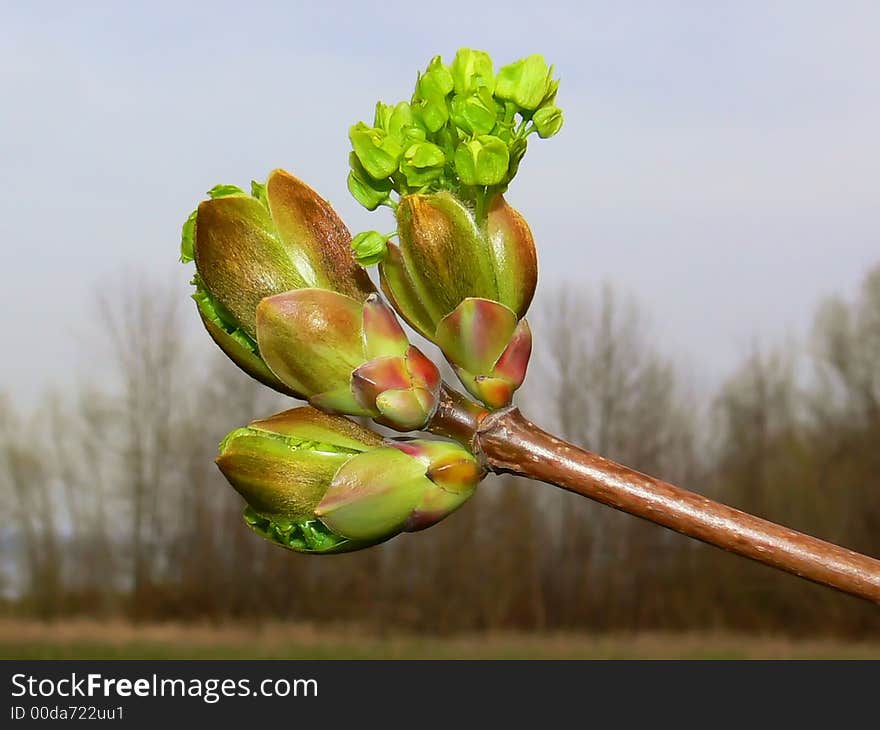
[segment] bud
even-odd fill
[[[428,441],[384,442],[377,434],[342,417],[327,415],[306,406],[281,413],[230,433],[221,445],[217,464],[230,483],[246,499],[245,521],[260,535],[287,548],[303,552],[330,553],[360,549],[388,539],[402,531],[416,531],[442,520],[471,496],[484,473],[475,458],[458,444]]]
[[[501,68],[498,73],[495,90],[495,94],[499,99],[511,101],[526,110],[535,110],[541,105],[550,90],[550,86],[552,78],[552,70],[541,55],[533,54]]]
[[[453,89],[454,85],[452,73],[442,62],[442,58],[438,55],[430,61],[425,73],[420,76],[418,83],[418,92],[423,97],[432,97],[439,98],[444,97],[450,93]]]
[[[351,247],[359,264],[366,267],[376,264],[383,260],[387,254],[388,238],[377,231],[372,230],[363,232],[356,235],[352,240]]]
[[[301,289],[266,298],[260,304],[257,313],[257,342],[264,361],[276,377],[289,388],[306,397],[313,406],[327,412],[370,417],[387,426],[403,431],[418,429],[426,425],[437,408],[441,381],[436,366],[408,341],[392,310],[374,293],[363,303],[341,294],[319,289]]]
[[[395,209],[400,199],[412,194],[447,191],[483,213],[492,197],[505,191],[518,171],[530,135],[553,136],[561,127],[561,115],[554,105],[558,83],[543,58],[537,54],[503,67],[496,78],[491,57],[485,52],[462,47],[449,67],[436,55],[423,73],[417,74],[416,87],[409,101],[402,101],[394,106],[378,102],[371,127],[361,122],[352,127],[350,137],[354,153],[348,187],[357,200],[371,211],[382,204]]]
[[[347,184],[349,190],[353,196],[362,206],[371,211],[388,202],[392,188],[392,183],[390,179],[377,180],[371,177],[362,166],[356,154],[352,152],[349,157],[351,170],[348,177]]]
[[[387,130],[388,123],[394,107],[387,104],[381,101],[377,101],[374,116],[373,127]]]
[[[424,141],[426,136],[424,127],[420,125],[411,105],[404,100],[393,107],[378,101],[374,118],[374,127],[380,130],[399,144],[402,149],[406,149],[408,145],[417,141]]]
[[[406,531],[417,531],[435,524],[448,514],[456,509],[470,497],[483,475],[483,470],[471,453],[456,445],[443,441],[414,440],[394,442],[394,447],[406,454],[419,460],[426,468],[425,474],[435,487],[425,491],[415,510],[410,514],[406,527]]]
[[[422,94],[420,98],[413,100],[413,108],[417,111],[419,119],[429,133],[436,133],[445,125],[449,118],[449,110],[445,96],[436,93],[427,95]]]
[[[526,320],[518,321],[513,311],[497,302],[485,299],[467,298],[439,323],[434,340],[444,353],[468,391],[491,408],[499,408],[509,404],[515,391],[524,380],[531,352],[531,334]]]
[[[416,121],[409,103],[403,101],[395,105],[388,118],[386,129],[389,135],[399,138],[404,138],[410,129],[417,128]],[[421,133],[422,139],[424,139],[424,132]]]
[[[489,93],[490,97],[494,91],[495,83],[492,60],[487,52],[462,47],[457,53],[451,67],[455,94],[461,96],[470,94],[484,87]]]
[[[264,186],[254,183],[252,196],[234,186],[217,186],[183,226],[182,258],[194,258],[197,270],[195,299],[201,317],[210,335],[227,355],[251,376],[283,393],[296,394],[275,377],[263,361],[256,342],[256,308],[264,297],[303,287],[319,287],[333,290],[362,301],[374,290],[365,271],[357,265],[350,249],[350,234],[328,203],[302,181],[281,170],[274,170]]]
[[[376,450],[356,457],[340,468],[315,513],[330,529],[349,538],[364,541],[385,539],[401,531],[418,531],[437,523],[464,503],[472,494],[484,473],[474,457],[460,445],[449,442],[416,440],[411,442],[389,443],[389,448]]]
[[[490,135],[480,135],[471,140],[463,142],[457,147],[454,159],[456,172],[463,184],[470,185],[491,186],[499,183],[507,176],[509,161],[509,146],[497,137]]]
[[[538,133],[541,138],[548,138],[553,136],[558,133],[562,126],[563,122],[563,118],[561,110],[555,106],[546,106],[537,110],[533,116],[532,120]]]
[[[471,134],[478,135],[488,135],[495,126],[498,111],[498,107],[489,90],[483,87],[470,94],[457,94],[452,98],[451,107],[451,116],[455,124],[461,129]]]
[[[442,174],[446,159],[445,155],[442,149],[436,145],[426,142],[418,142],[410,146],[406,151],[400,169],[406,179],[408,185],[418,188],[426,185],[436,179]]]
[[[400,247],[391,244],[380,266],[381,286],[396,309],[416,331],[439,345],[469,391],[493,409],[506,405],[524,377],[530,351],[530,331],[522,319],[531,301],[537,281],[537,264],[533,238],[526,221],[497,194],[491,201],[482,226],[478,224],[473,212],[448,192],[429,195],[409,195],[402,200],[397,212]]]
[[[361,122],[350,128],[349,137],[355,154],[369,175],[377,180],[389,177],[396,171],[403,151],[398,139],[379,128],[370,128]]]

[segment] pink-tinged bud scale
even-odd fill
[[[423,428],[433,415],[439,401],[440,376],[435,365],[409,343],[392,310],[374,295],[362,303],[340,294],[320,289],[301,289],[263,299],[257,311],[257,339],[264,361],[279,380],[306,396],[312,405],[328,412],[372,417],[397,430],[406,431]]]
[[[524,381],[531,351],[531,334],[526,320],[517,321],[516,315],[508,308],[496,302],[473,298],[464,300],[457,309],[442,320],[437,329],[436,340],[468,391],[491,408],[501,408],[509,403],[515,391]]]
[[[394,306],[412,326],[439,346],[470,393],[493,409],[507,405],[524,378],[531,347],[529,330],[522,319],[533,297],[537,279],[537,264],[533,238],[525,220],[498,194],[491,198],[482,218],[450,192],[404,196],[397,210],[400,247],[389,245],[387,255],[380,265],[380,284]]]

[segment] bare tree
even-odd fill
[[[817,385],[810,397],[813,453],[818,460],[817,471],[825,488],[835,486],[836,514],[839,532],[855,536],[854,547],[874,553],[880,552],[880,504],[875,496],[880,492],[880,346],[880,266],[865,277],[858,297],[851,304],[838,297],[829,298],[819,309],[813,331],[813,351]]]
[[[23,546],[25,584],[22,590],[38,615],[49,618],[61,609],[61,586],[59,536],[56,508],[52,498],[52,474],[42,458],[43,439],[37,430],[19,420],[8,402],[4,402],[0,411],[0,452],[2,456],[3,480],[13,506],[16,530],[10,537],[21,542]]]
[[[120,379],[120,391],[116,416],[124,473],[121,484],[128,492],[133,589],[132,604],[134,615],[145,606],[156,571],[165,565],[165,524],[163,505],[174,471],[174,429],[185,364],[177,292],[169,287],[161,288],[143,281],[123,279],[116,292],[101,291],[98,306]]]
[[[211,462],[226,431],[295,404],[247,378],[204,340],[187,352],[176,292],[145,282],[130,282],[104,293],[100,337],[111,357],[101,358],[92,342],[90,378],[47,400],[28,420],[17,417],[8,401],[0,402],[0,501],[12,519],[0,527],[2,545],[11,545],[20,579],[5,584],[19,608],[48,617],[60,611],[108,612],[126,607],[137,618],[280,618],[324,622],[369,622],[383,630],[604,629],[697,628],[880,631],[876,617],[821,589],[786,581],[761,569],[576,497],[503,477],[487,482],[463,509],[423,535],[407,535],[364,553],[317,559],[278,549],[241,526],[242,502]],[[880,422],[880,270],[869,275],[858,298],[829,300],[817,315],[812,348],[814,376],[798,371],[791,342],[773,351],[753,353],[721,388],[712,404],[713,432],[676,367],[659,351],[638,305],[607,286],[592,292],[565,286],[536,304],[531,318],[536,344],[531,373],[522,394],[527,410],[577,443],[678,483],[715,491],[719,497],[867,552],[880,553]]]
[[[561,432],[572,441],[639,468],[680,480],[695,461],[693,450],[693,407],[683,398],[672,366],[657,353],[647,334],[644,319],[635,303],[617,294],[607,283],[596,293],[563,286],[545,304],[537,319],[539,385],[547,403],[553,403]],[[592,505],[573,502],[565,506],[560,523],[565,557],[562,563],[562,605],[574,607],[563,621],[574,622],[585,620],[615,622],[641,605],[640,587],[662,566],[667,540],[659,531],[622,515]],[[590,616],[583,615],[583,606],[594,606]],[[605,588],[598,595],[593,589],[599,584]]]

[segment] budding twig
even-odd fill
[[[223,351],[248,374],[274,390],[309,401],[311,407],[292,410],[236,430],[222,445],[218,466],[248,502],[246,520],[260,535],[294,551],[324,553],[359,549],[441,520],[469,498],[487,468],[547,482],[732,552],[880,604],[880,562],[747,514],[645,475],[569,444],[529,423],[510,403],[525,377],[533,342],[525,317],[537,286],[537,253],[527,221],[503,197],[525,154],[528,136],[553,137],[562,125],[553,70],[537,53],[495,70],[488,53],[463,47],[449,66],[436,56],[419,77],[411,101],[377,105],[372,127],[362,122],[351,128],[349,191],[369,211],[386,204],[395,210],[398,245],[374,230],[352,237],[332,207],[304,182],[282,170],[272,171],[265,184],[253,182],[250,194],[233,185],[217,185],[182,227],[181,260],[196,262],[195,299],[207,331]],[[487,408],[443,386],[437,366],[410,343],[396,315],[440,349],[468,394]],[[458,441],[386,441],[340,416],[368,417],[402,432],[425,429]],[[382,302],[364,268],[378,263],[380,285],[391,307]]]
[[[492,471],[517,475],[552,484],[720,548],[843,592],[880,604],[880,561],[757,517],[639,472],[568,443],[534,425],[514,407],[489,414],[455,392],[444,390],[437,413],[429,427],[433,432],[467,442]]]

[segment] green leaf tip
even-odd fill
[[[195,228],[198,210],[194,210],[187,218],[182,227],[180,254],[180,259],[181,263],[191,263],[194,259],[194,248]]]
[[[349,130],[352,149],[348,187],[355,199],[370,211],[384,205],[395,209],[399,198],[410,194],[449,191],[480,212],[491,197],[505,191],[516,174],[527,147],[527,138],[533,134],[546,139],[558,133],[564,116],[555,101],[559,83],[543,56],[536,53],[501,67],[497,72],[488,52],[462,47],[448,66],[439,55],[432,58],[424,72],[418,73],[413,97],[395,104],[377,103],[371,126],[360,121]]]
[[[268,202],[266,187],[266,183],[261,183],[255,180],[251,180],[251,196],[259,200],[268,210],[269,205]]]
[[[226,435],[219,445],[218,452],[221,456],[228,450],[230,444],[239,438],[256,437],[273,440],[283,444],[290,449],[325,453],[346,454],[354,455],[362,452],[364,448],[353,448],[347,445],[327,442],[312,438],[305,438],[287,433],[279,433],[268,429],[258,423],[247,426],[237,428]]]
[[[182,227],[180,251],[180,262],[185,264],[193,262],[195,257],[194,247],[195,241],[195,231],[198,209],[192,211],[185,221]],[[245,196],[249,194],[238,186],[231,184],[217,184],[206,192],[210,199],[215,199],[236,196]],[[257,199],[268,208],[268,203],[266,195],[266,184],[251,180],[251,196]]]
[[[208,191],[207,193],[211,199],[214,199],[239,195],[248,195],[245,191],[236,185],[228,184],[217,184]]]

